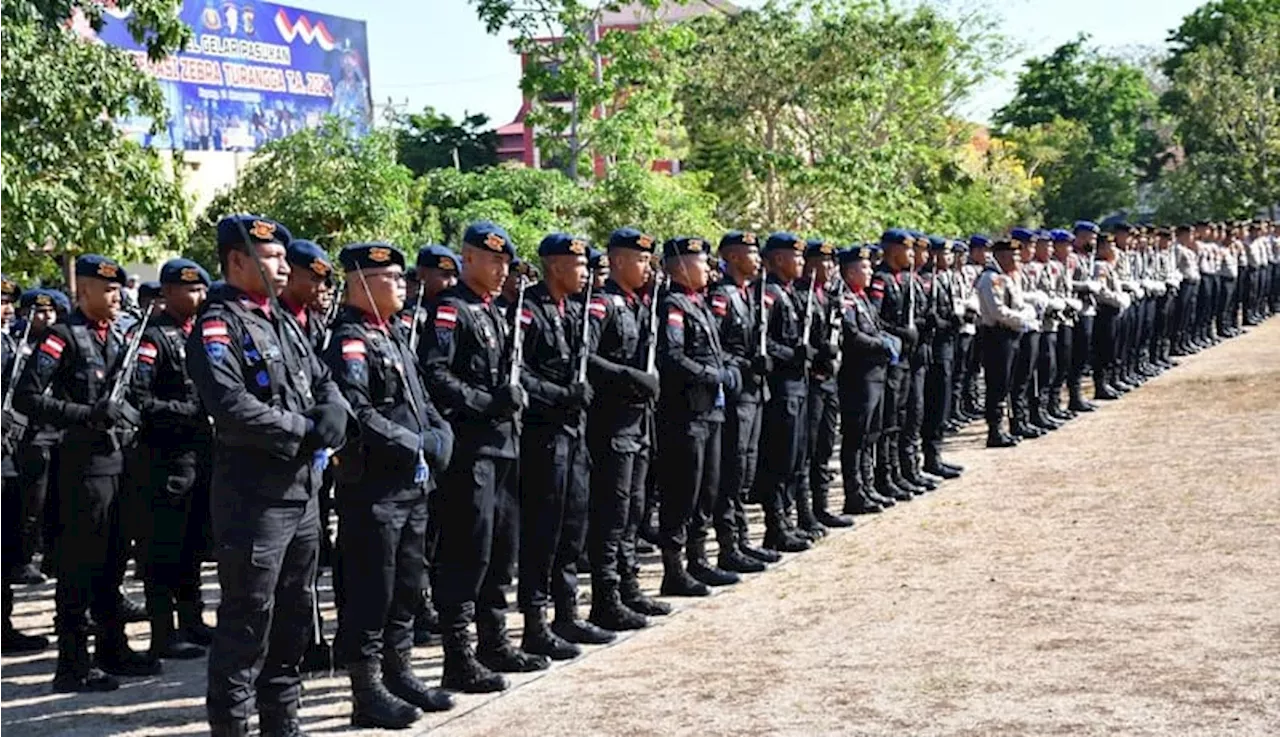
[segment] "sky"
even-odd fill
[[[485,113],[496,127],[510,122],[520,109],[519,58],[511,52],[504,37],[488,35],[468,0],[282,0],[301,8],[365,20],[368,26],[370,72],[374,105],[380,110],[389,102],[404,112],[416,112],[428,105],[457,119],[468,113]],[[1027,58],[1043,55],[1082,32],[1092,35],[1092,43],[1104,48],[1162,47],[1169,31],[1204,0],[990,0],[1000,15],[1004,31],[1023,51],[1003,67],[1003,78],[991,80],[961,106],[961,112],[976,122],[986,122],[993,111],[1012,98],[1016,73]],[[739,6],[760,6],[764,0],[737,0]]]

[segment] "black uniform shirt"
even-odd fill
[[[529,395],[530,403],[523,416],[526,425],[554,425],[577,437],[584,419],[584,411],[569,404],[569,385],[576,377],[583,344],[582,335],[583,305],[574,299],[553,300],[544,282],[539,282],[526,290],[522,312],[518,317],[522,325],[524,368],[521,375],[522,384]]]
[[[647,359],[648,304],[641,295],[629,294],[610,278],[600,293],[593,296],[588,306],[588,310],[595,350],[589,357],[588,374],[596,395],[590,410],[590,422],[593,426],[592,434],[600,433],[613,438],[637,439],[645,436],[645,422],[649,397],[637,376],[645,371]],[[630,451],[640,450],[640,444],[626,443]]]
[[[681,419],[723,421],[726,389],[721,385],[722,355],[718,329],[701,295],[674,284],[661,299],[658,310],[665,327],[659,334],[657,361],[661,377],[661,390],[659,398],[659,417]]]
[[[166,312],[152,319],[143,334],[138,353],[138,362],[132,377],[132,390],[143,418],[142,440],[152,446],[177,448],[195,445],[203,448],[210,440],[211,428],[208,417],[200,403],[198,392],[187,371],[186,360],[186,342],[195,321],[182,323]]]
[[[752,359],[759,354],[759,318],[761,293],[759,283],[738,285],[727,277],[709,290],[709,297],[712,314],[716,320],[725,363],[737,367],[745,382],[739,396],[754,396],[759,394],[762,379],[751,371]]]
[[[232,493],[292,502],[305,501],[318,491],[324,468],[316,466],[314,455],[302,452],[308,422],[302,413],[321,403],[349,408],[327,370],[290,316],[277,316],[274,324],[269,315],[269,309],[233,286],[225,284],[211,290],[186,344],[188,370],[206,410],[214,420],[215,436],[212,487],[215,494]]]

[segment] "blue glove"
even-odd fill
[[[728,366],[721,369],[719,375],[719,382],[725,391],[732,394],[739,390],[741,381],[738,371],[733,366]]]

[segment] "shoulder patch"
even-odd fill
[[[715,315],[723,317],[728,313],[728,296],[718,293],[712,296],[711,304],[712,310]]]
[[[679,307],[671,307],[668,312],[667,319],[668,326],[673,327],[683,327],[684,323],[684,313]]]
[[[528,307],[522,307],[520,317],[520,322],[523,327],[528,327],[533,321],[533,311]]]
[[[230,338],[228,327],[225,321],[215,318],[207,318],[201,325],[201,333],[203,342],[207,345],[211,343],[215,343],[230,344]]]
[[[158,355],[158,349],[156,345],[150,341],[144,339],[139,344],[138,359],[141,363],[150,364],[154,364]]]
[[[66,344],[64,340],[55,334],[49,334],[41,344],[39,350],[43,353],[55,359],[60,359]]]
[[[604,297],[597,297],[592,298],[589,304],[589,312],[591,317],[598,320],[603,320],[607,314],[607,305]]]
[[[436,329],[451,330],[456,327],[457,319],[457,309],[452,305],[441,305],[436,309],[435,324]]]
[[[355,360],[362,361],[366,360],[367,354],[367,349],[364,341],[359,339],[344,339],[341,344],[341,355],[344,360]]]

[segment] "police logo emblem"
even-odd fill
[[[259,220],[255,220],[252,225],[249,231],[251,235],[260,240],[268,241],[274,238],[276,228],[275,224],[268,222]]]
[[[378,247],[374,247],[369,250],[369,259],[374,262],[381,263],[389,261],[391,257],[390,250],[386,248]]]

